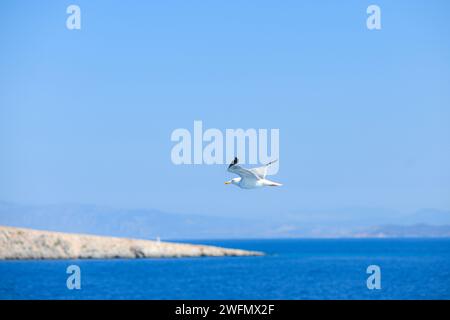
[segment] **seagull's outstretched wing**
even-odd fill
[[[230,172],[239,175],[242,179],[251,180],[258,180],[261,178],[251,171],[243,168],[238,165],[233,165],[227,170]]]
[[[242,179],[251,179],[256,180],[260,179],[260,177],[250,170],[242,168],[241,166],[237,165],[238,161],[238,159],[236,156],[234,160],[229,166],[228,169],[229,172],[239,175]]]
[[[265,178],[267,174],[267,170],[269,166],[279,160],[274,160],[260,167],[249,169],[249,170],[261,179],[265,179]]]

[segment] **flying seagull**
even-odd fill
[[[282,184],[271,181],[265,178],[267,173],[267,168],[277,160],[272,161],[260,167],[249,169],[245,169],[238,165],[238,159],[236,156],[230,166],[229,164],[228,171],[235,174],[240,176],[239,178],[235,178],[229,181],[225,182],[225,184],[234,184],[244,189],[251,189],[266,186],[281,186]]]

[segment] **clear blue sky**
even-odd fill
[[[230,214],[257,217],[260,213],[296,212],[305,208],[340,208],[349,206],[382,207],[397,210],[414,210],[425,207],[450,210],[450,1],[142,1],[74,1],[2,1],[0,7],[0,200],[22,203],[87,203],[113,206],[154,208],[166,211],[219,215]],[[171,132],[177,128],[192,128],[193,120],[201,120],[207,128],[280,128],[280,172],[272,179],[284,183],[283,187],[247,191],[222,184],[231,177],[224,166],[174,166],[170,160]],[[382,31],[369,31],[366,27],[366,7],[374,2],[382,9]],[[66,7],[73,2],[81,7],[82,30],[66,30]]]

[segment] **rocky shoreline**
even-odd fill
[[[0,260],[45,259],[102,259],[125,258],[131,259],[138,258],[163,258],[219,256],[261,256],[262,252],[249,251],[237,249],[230,249],[212,246],[187,244],[155,241],[123,238],[54,232],[12,227],[0,226]]]

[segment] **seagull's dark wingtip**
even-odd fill
[[[229,166],[228,169],[237,164],[238,163],[238,159],[236,156],[233,161]]]

